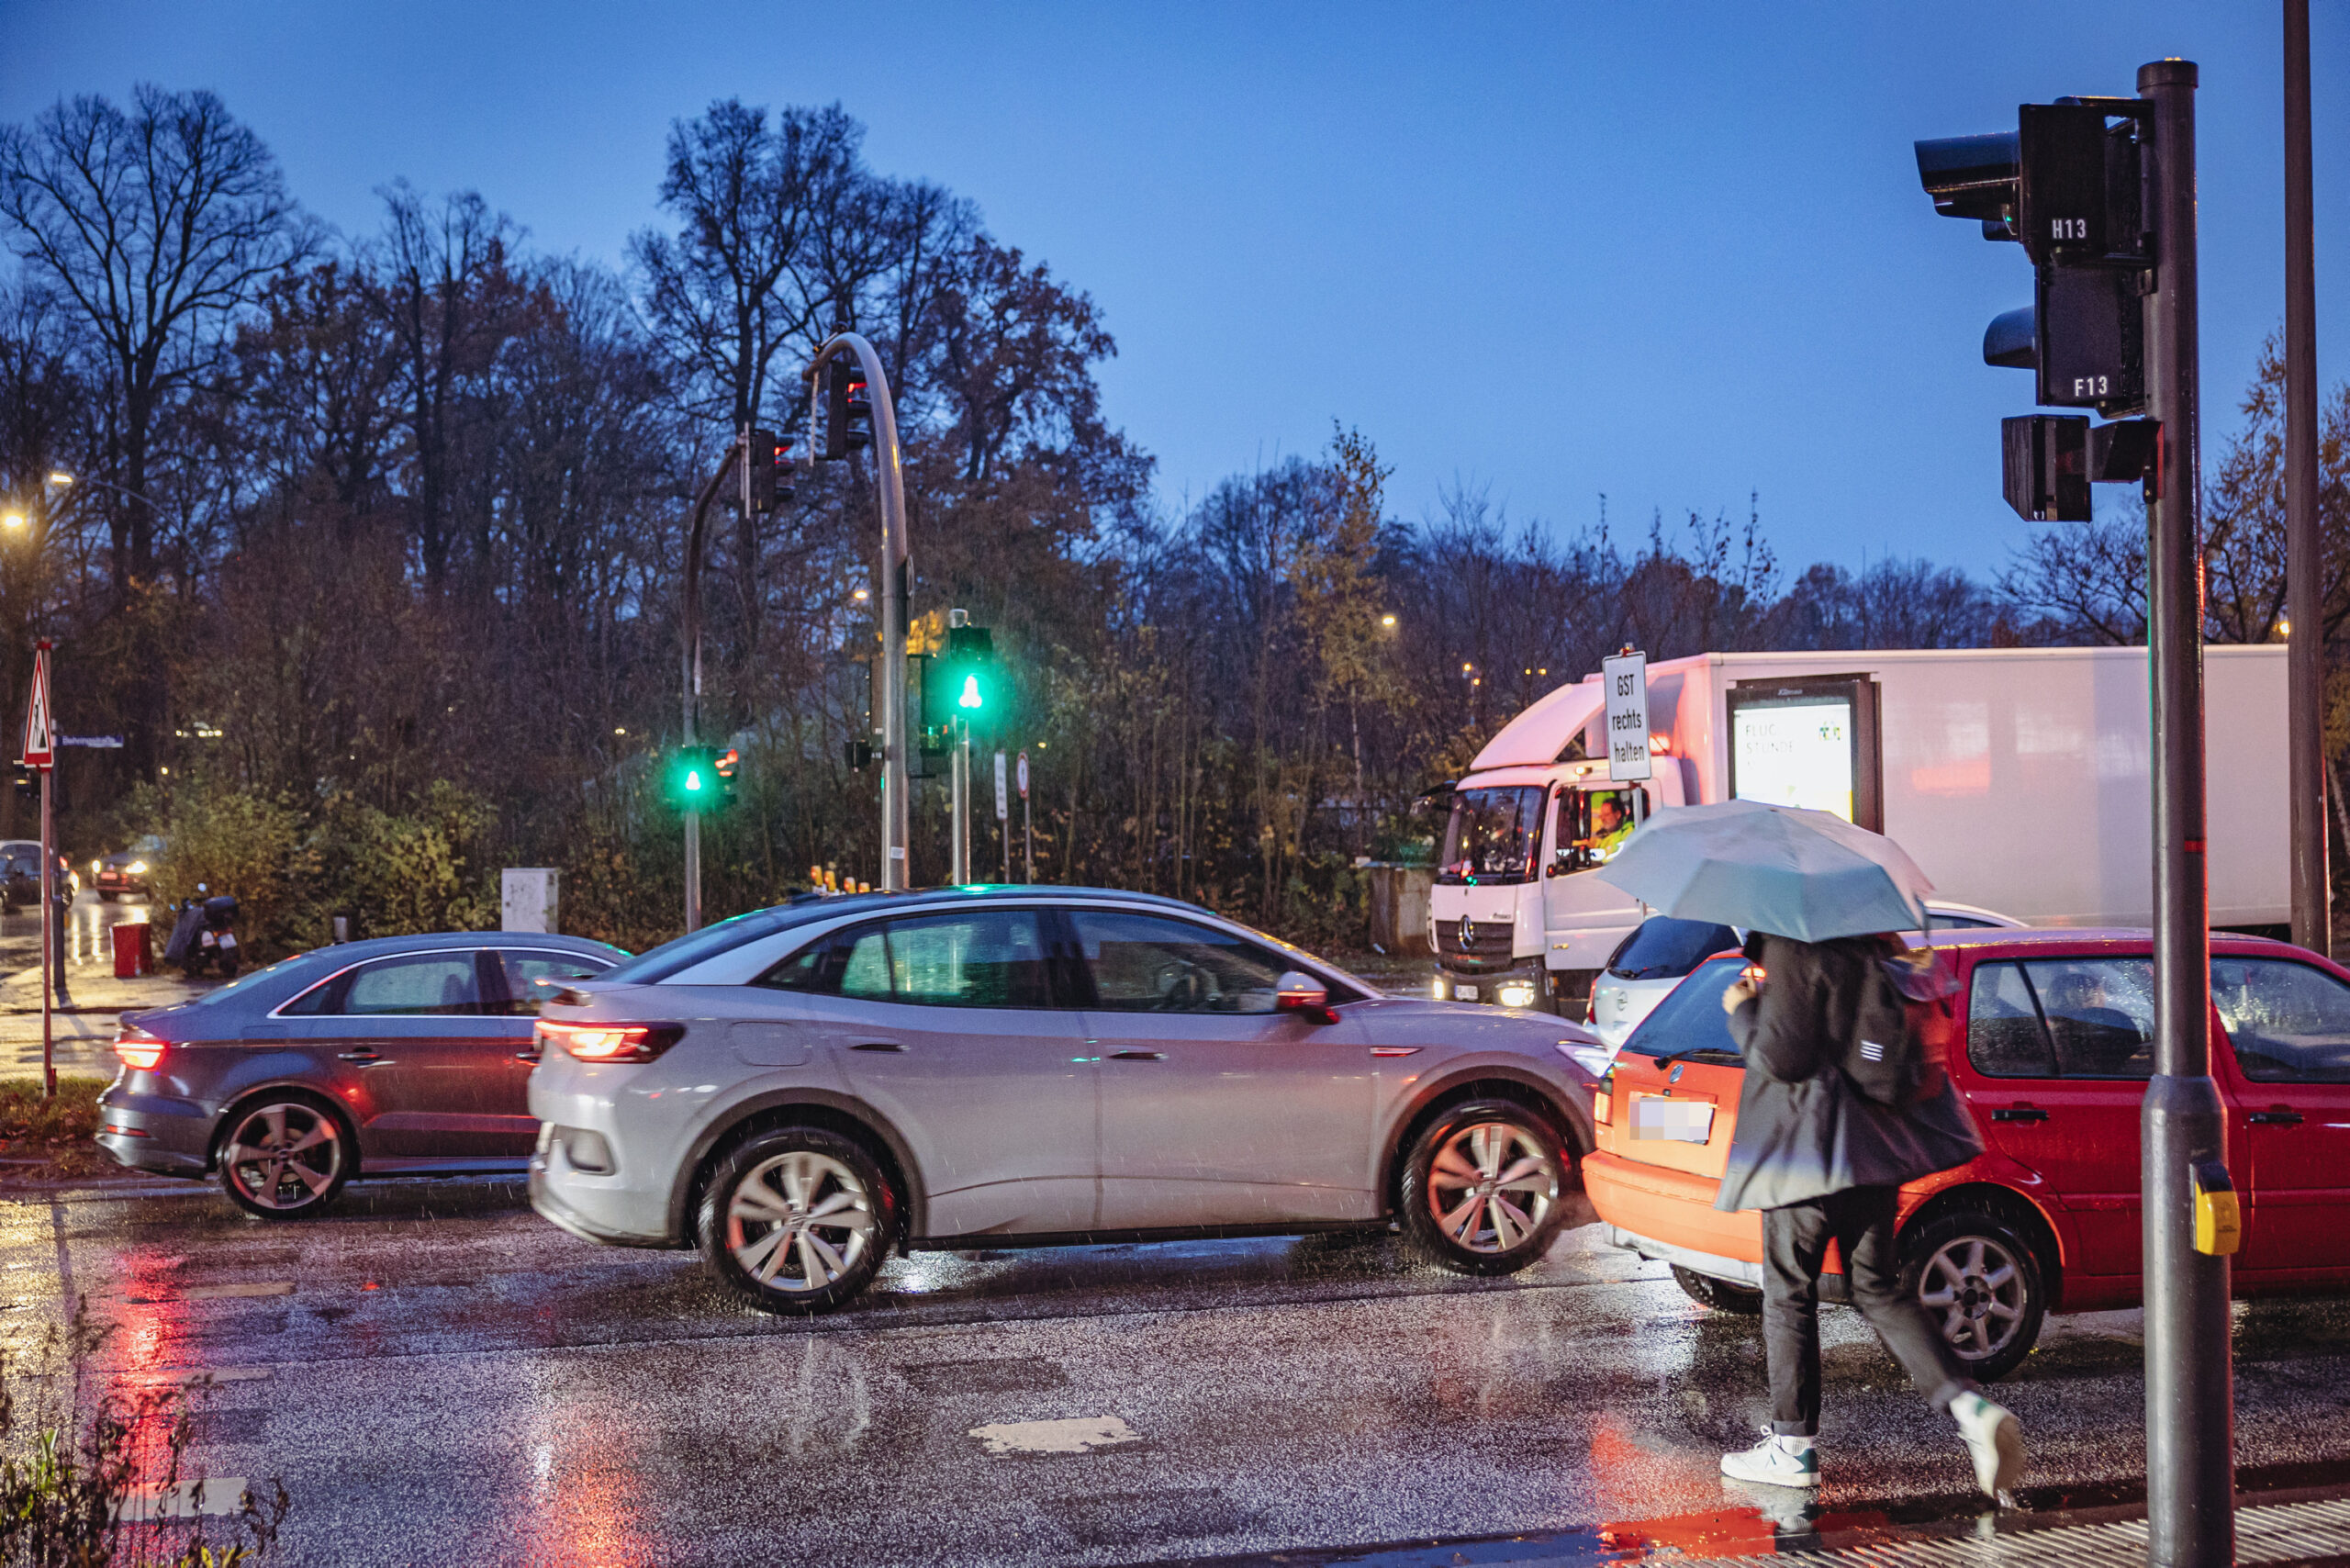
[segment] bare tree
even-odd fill
[[[311,249],[316,232],[301,220],[270,152],[210,92],[171,93],[141,84],[129,114],[95,95],[62,101],[28,126],[0,128],[0,212],[27,266],[72,303],[87,326],[92,352],[118,405],[121,501],[114,532],[114,576],[118,594],[153,575],[155,520],[149,496],[154,439],[166,405],[215,370],[234,319],[268,281]]]
[[[387,210],[373,271],[377,306],[392,334],[415,474],[408,501],[426,584],[436,594],[445,587],[453,547],[452,448],[460,423],[458,409],[471,388],[487,378],[502,345],[517,330],[528,293],[509,264],[516,227],[473,191],[454,193],[434,207],[403,180],[381,191]]]

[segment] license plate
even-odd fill
[[[238,946],[237,939],[233,933],[224,933],[219,935],[218,946],[225,950],[233,950]]]
[[[1708,1103],[1653,1096],[1637,1096],[1631,1103],[1632,1138],[1685,1142],[1701,1145],[1709,1141],[1716,1107]]]
[[[1457,1000],[1467,1002],[1476,1002],[1479,996],[1479,989],[1476,985],[1456,983],[1453,988],[1454,995]]]

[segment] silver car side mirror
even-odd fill
[[[1322,982],[1300,971],[1291,970],[1283,973],[1276,982],[1275,1007],[1276,1012],[1295,1014],[1313,1023],[1333,1024],[1338,1021],[1337,1014],[1329,1007],[1327,989]]]

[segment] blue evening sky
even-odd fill
[[[867,124],[876,168],[934,179],[979,202],[990,227],[1095,297],[1121,346],[1103,375],[1110,416],[1155,455],[1170,506],[1232,472],[1323,446],[1335,419],[1360,426],[1395,466],[1392,509],[1416,517],[1455,481],[1483,487],[1515,517],[1572,527],[1595,521],[1604,491],[1619,535],[1694,509],[1743,515],[1751,488],[1785,564],[1917,554],[1987,573],[2028,530],[1999,501],[1998,418],[2028,409],[2030,376],[1979,363],[1984,323],[2031,295],[2022,252],[1935,215],[1915,182],[1911,139],[2010,128],[2019,101],[2132,93],[2138,64],[2168,54],[2199,62],[2207,463],[2214,462],[2282,295],[2279,16],[2276,4],[1570,4],[745,5],[422,0],[372,6],[188,0],[0,0],[0,119],[23,119],[67,92],[124,95],[136,80],[213,88],[276,150],[303,201],[346,231],[374,227],[376,186],[402,174],[429,191],[475,186],[547,249],[618,261],[627,234],[651,221],[666,126],[729,94],[768,106],[837,99]],[[2314,15],[2321,365],[2330,383],[2350,367],[2350,5],[2317,0]]]

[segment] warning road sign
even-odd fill
[[[28,766],[45,768],[52,766],[55,742],[50,685],[49,644],[44,641],[37,645],[24,738],[23,761]]]

